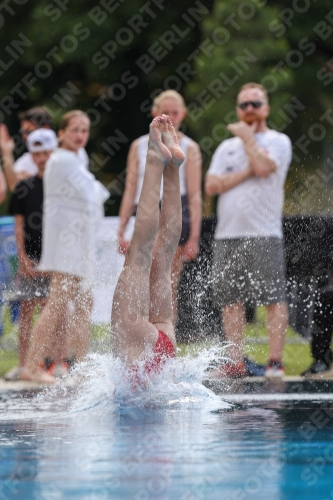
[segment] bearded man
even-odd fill
[[[245,325],[244,302],[251,301],[266,306],[269,341],[269,358],[265,373],[266,377],[281,377],[285,374],[282,359],[285,332],[288,324],[288,314],[286,302],[284,252],[282,234],[282,213],[284,201],[284,185],[292,154],[291,143],[286,135],[268,128],[266,122],[269,112],[268,96],[264,87],[255,83],[249,83],[241,87],[237,100],[237,114],[240,121],[228,125],[228,129],[235,137],[222,142],[214,154],[206,177],[205,188],[207,195],[218,195],[217,221],[213,262],[213,282],[214,298],[222,310],[223,322],[228,348],[229,361],[218,368],[217,376],[238,377],[246,375],[246,369],[243,358],[243,336]]]

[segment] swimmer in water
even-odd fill
[[[171,272],[172,261],[178,244],[182,226],[179,167],[184,160],[184,154],[179,145],[177,135],[169,117],[163,114],[155,118],[151,124],[143,185],[137,211],[133,236],[128,248],[123,269],[118,280],[113,299],[111,325],[114,354],[120,358],[127,366],[135,368],[137,360],[143,357],[146,350],[151,353],[145,363],[145,371],[155,370],[166,357],[175,357],[176,345],[173,323]],[[161,211],[159,207],[160,197],[160,189],[162,177],[164,181]]]

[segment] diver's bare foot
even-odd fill
[[[170,118],[167,115],[167,122],[162,132],[162,140],[165,145],[172,154],[171,165],[178,167],[184,162],[185,157],[184,153],[180,147],[177,135]]]
[[[37,370],[33,372],[29,371],[25,368],[24,368],[21,376],[21,380],[28,381],[30,381],[45,384],[50,384],[55,382],[56,380],[53,376],[40,369]]]
[[[166,115],[162,115],[154,118],[150,125],[150,129],[148,147],[148,155],[164,165],[170,162],[172,158],[172,154],[162,141],[162,133],[166,131],[168,126],[167,123],[167,119]]]

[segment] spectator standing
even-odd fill
[[[23,142],[27,142],[28,137],[31,132],[40,128],[51,129],[53,127],[51,114],[44,108],[42,107],[35,107],[23,112],[18,115],[20,122],[20,131]],[[30,151],[28,149],[28,152],[24,153],[21,157],[16,160],[13,166],[13,170],[16,177],[19,180],[33,176],[38,175],[38,168]]]
[[[24,379],[42,382],[53,382],[54,378],[40,369],[39,362],[45,356],[45,349],[54,337],[57,326],[70,301],[74,307],[71,316],[71,341],[75,347],[76,359],[80,362],[89,351],[89,331],[92,302],[91,288],[93,277],[95,254],[95,232],[103,213],[103,202],[109,197],[109,191],[87,171],[79,153],[84,148],[89,138],[90,122],[89,118],[83,111],[75,110],[64,115],[60,124],[59,137],[60,147],[53,152],[47,165],[44,178],[44,211],[42,256],[39,268],[44,271],[52,272],[49,298],[33,330],[32,339],[23,373]]]
[[[37,175],[21,181],[16,185],[11,200],[9,210],[11,215],[15,216],[15,233],[18,252],[19,268],[16,282],[17,292],[21,299],[21,303],[19,319],[19,366],[12,369],[5,376],[5,380],[17,380],[21,378],[23,367],[25,363],[29,345],[33,314],[37,305],[44,307],[48,293],[50,276],[37,270],[37,266],[41,256],[42,243],[43,193],[43,178],[45,166],[52,152],[57,146],[57,136],[51,129],[37,129],[28,136],[27,141],[29,152],[32,156],[34,163],[38,168]],[[57,328],[62,351],[67,343],[62,324]],[[56,361],[60,366],[61,360],[61,354],[56,353]]]
[[[218,195],[217,222],[213,260],[213,282],[215,299],[222,308],[223,322],[230,361],[218,368],[217,375],[236,377],[246,375],[246,369],[243,358],[243,336],[245,325],[244,302],[253,300],[266,306],[269,341],[269,361],[264,374],[269,377],[281,377],[285,374],[282,359],[285,332],[288,324],[288,315],[286,302],[284,253],[282,235],[282,214],[284,198],[284,184],[291,159],[291,144],[288,136],[267,128],[266,119],[269,114],[268,94],[260,84],[248,83],[241,88],[237,100],[237,108],[238,122],[228,125],[228,129],[235,137],[224,141],[215,152],[206,179],[205,188],[208,195]]]
[[[186,115],[186,108],[182,96],[174,90],[167,90],[158,95],[154,100],[152,110],[153,117],[160,116],[164,114],[169,116],[176,131],[180,146],[185,154],[185,160],[180,167],[180,186],[182,205],[182,231],[178,247],[173,260],[172,269],[172,289],[174,318],[176,322],[177,314],[177,296],[178,284],[185,261],[194,260],[198,256],[202,213],[201,180],[202,173],[201,156],[199,145],[182,133],[179,129]],[[139,201],[144,176],[146,159],[148,148],[148,134],[137,138],[131,145],[128,155],[126,173],[126,183],[119,213],[120,220],[118,234],[119,248],[122,253],[126,253],[129,242],[124,239],[124,234],[129,218],[135,211]]]

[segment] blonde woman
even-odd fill
[[[60,318],[66,313],[69,303],[72,302],[73,310],[71,316],[71,341],[75,347],[77,361],[82,360],[89,351],[89,334],[92,299],[91,287],[93,278],[95,230],[103,214],[103,203],[110,194],[94,177],[86,168],[86,156],[84,149],[89,137],[90,123],[89,117],[83,111],[75,110],[64,115],[60,124],[59,137],[60,147],[53,152],[47,164],[44,179],[44,208],[42,256],[39,268],[43,271],[52,272],[52,276],[48,301],[37,322],[32,334],[32,339],[24,371],[24,379],[42,382],[53,382],[54,378],[41,370],[39,363],[54,338]]]

